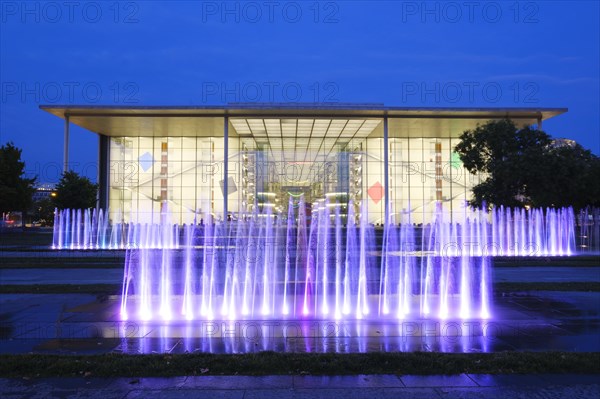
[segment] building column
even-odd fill
[[[443,200],[442,193],[442,176],[443,172],[442,161],[442,143],[436,140],[435,147],[435,175],[436,195],[436,199],[440,204]]]
[[[160,184],[161,218],[163,214],[167,211],[168,189],[168,141],[162,141],[161,144],[161,167]]]
[[[384,117],[383,131],[384,137],[384,187],[384,224],[387,224],[389,222],[390,210],[389,185],[389,151],[388,128],[388,118],[386,114]]]
[[[228,161],[229,163],[228,156],[228,118],[226,115],[224,118],[224,156],[223,175],[224,173],[223,180],[223,194],[224,198],[223,215],[223,220],[227,222],[228,216]]]
[[[69,132],[70,124],[69,120],[70,118],[68,114],[65,114],[64,117],[65,121],[64,130],[64,137],[63,160],[63,173],[66,173],[68,171],[69,155]]]
[[[99,135],[99,155],[98,159],[99,163],[98,170],[98,182],[99,186],[97,206],[101,209],[108,209],[109,198],[110,170],[109,152],[110,148],[110,137],[100,134]]]

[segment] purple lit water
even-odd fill
[[[495,256],[570,256],[577,253],[575,240],[576,230],[575,216],[572,208],[546,209],[513,209],[500,206],[485,214],[489,226],[484,230],[479,227],[477,235],[469,233],[471,241],[480,246],[480,252]],[[120,214],[115,215],[116,222],[110,223],[108,213],[101,209],[56,209],[52,249],[86,250],[91,249],[116,249],[178,247],[178,242],[163,243],[164,235],[157,232],[163,228],[161,222],[148,222],[124,223]],[[582,210],[579,216],[579,252],[600,250],[600,215],[598,209]],[[336,227],[335,213],[340,211],[331,207],[327,207],[328,216],[319,225],[319,230],[310,233],[310,226],[305,221],[299,224],[303,234],[312,234],[315,240],[322,240],[323,232]],[[323,245],[332,245],[336,243],[324,241]],[[295,215],[298,220],[307,216]],[[303,235],[299,235],[297,239],[303,239]],[[310,236],[304,244],[308,245]],[[178,241],[179,233],[174,237]],[[261,219],[267,215],[260,214]],[[363,238],[357,235],[356,240]],[[184,227],[178,226],[173,229]]]
[[[413,225],[410,213],[400,213],[398,225],[391,217],[380,231],[369,223],[366,201],[357,206],[351,202],[343,208],[326,200],[309,213],[302,197],[290,197],[287,214],[275,214],[272,207],[239,216],[235,221],[222,222],[206,213],[203,224],[174,225],[165,204],[158,223],[111,223],[103,210],[56,210],[53,249],[127,249],[120,311],[123,319],[151,320],[272,319],[451,319],[489,318],[492,314],[490,256],[567,256],[575,253],[575,217],[572,208],[530,210],[499,207],[490,212],[466,208],[451,215],[438,204],[430,222],[417,228]]]
[[[482,211],[465,211],[462,224],[451,222],[440,206],[436,210],[433,222],[422,230],[423,247],[417,251],[414,228],[407,213],[400,225],[386,223],[380,245],[376,237],[374,225],[367,223],[368,213],[364,201],[357,213],[352,202],[348,204],[347,222],[343,223],[341,210],[338,205],[332,206],[326,201],[318,208],[313,210],[309,220],[303,198],[296,202],[291,198],[287,216],[273,214],[271,206],[232,222],[218,222],[207,216],[205,225],[183,225],[184,242],[179,249],[168,213],[164,212],[161,230],[133,224],[133,229],[142,229],[139,235],[141,242],[157,242],[156,235],[161,236],[162,248],[138,247],[127,250],[121,307],[122,319],[152,320],[273,319],[332,319],[487,318],[491,316],[491,285],[490,262],[483,249],[467,245],[471,240],[483,238],[487,243],[491,226],[488,222],[489,215]]]

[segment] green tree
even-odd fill
[[[21,211],[25,214],[32,204],[32,197],[35,190],[34,185],[37,178],[24,178],[25,163],[21,159],[22,150],[14,146],[14,144],[10,142],[0,147],[0,212],[17,211]]]
[[[33,204],[33,220],[40,222],[42,226],[53,226],[54,222],[54,218],[55,206],[54,201],[50,198],[43,198]]]
[[[473,199],[471,205],[480,206],[485,202],[492,205],[547,207],[573,206],[579,208],[589,205],[598,204],[598,173],[598,157],[579,145],[555,145],[550,136],[544,132],[527,127],[520,129],[510,119],[490,121],[471,130],[467,130],[460,136],[461,142],[454,148],[467,170],[474,174],[479,173],[485,179],[473,188]]]
[[[75,209],[92,208],[96,206],[96,200],[98,189],[98,185],[92,182],[86,177],[81,176],[77,173],[73,171],[68,171],[63,173],[59,182],[56,187],[56,195],[53,199],[55,206],[60,209],[67,209],[65,208]]]
[[[600,205],[600,192],[598,186],[600,179],[599,171],[600,167],[600,159],[577,143],[570,145],[549,146],[540,162],[535,167],[536,176],[529,181],[528,191],[533,206],[553,206],[557,207],[570,206],[579,209],[589,205],[596,206]]]

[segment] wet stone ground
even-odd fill
[[[244,320],[233,322],[220,320],[160,323],[146,323],[118,320],[119,298],[81,294],[0,294],[0,354],[15,353],[99,354],[104,353],[184,353],[188,352],[239,353],[271,350],[286,352],[440,351],[445,352],[542,351],[600,351],[600,292],[566,292],[532,291],[498,294],[494,299],[493,319],[487,320],[434,320],[408,319],[403,321],[383,320],[340,321]],[[0,397],[5,398],[190,398],[296,398],[300,397],[395,398],[593,398],[600,396],[600,387],[598,375],[545,374],[527,375],[491,375],[460,374],[451,376],[379,375],[333,376],[195,376],[167,378],[66,378],[0,379]],[[84,269],[77,271],[49,268],[41,271],[0,269],[0,284],[99,283],[118,284],[122,276],[122,269]],[[495,270],[495,282],[537,282],[600,281],[600,267],[572,268],[528,268],[504,267]]]
[[[119,298],[81,294],[0,294],[0,353],[73,353],[86,354],[116,352],[121,353],[180,353],[191,352],[238,353],[271,350],[282,352],[343,352],[397,351],[486,352],[511,350],[546,351],[600,351],[600,292],[557,292],[541,291],[504,294],[495,298],[494,317],[488,320],[427,320],[423,319],[391,320],[372,319],[347,321],[317,320],[298,321],[294,320],[199,320],[187,322],[152,322],[120,321],[118,314]]]
[[[62,398],[66,397],[89,398],[210,398],[276,398],[280,399],[306,397],[317,398],[345,397],[350,398],[543,398],[595,398],[600,392],[597,375],[540,374],[536,375],[500,375],[460,374],[451,376],[389,375],[324,376],[271,376],[259,377],[237,376],[218,376],[155,378],[50,378],[26,380],[0,379],[0,393],[3,398]]]

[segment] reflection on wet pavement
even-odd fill
[[[309,320],[251,320],[229,321],[222,320],[158,323],[123,322],[118,319],[118,297],[100,298],[92,295],[76,294],[6,294],[0,296],[0,353],[38,352],[43,353],[182,353],[189,352],[240,353],[270,350],[281,352],[338,352],[342,353],[384,351],[486,352],[514,350],[600,351],[600,292],[537,292],[533,293],[516,293],[495,298],[494,318],[490,320],[419,320],[394,321],[377,319],[349,321]]]

